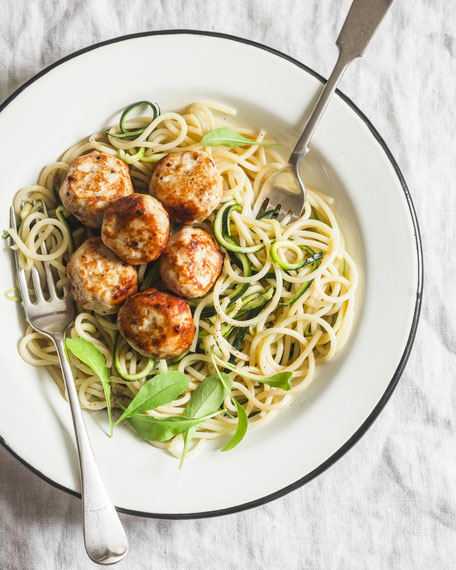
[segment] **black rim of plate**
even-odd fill
[[[405,194],[414,228],[417,255],[418,275],[415,310],[409,335],[403,354],[393,376],[380,400],[364,422],[343,446],[314,470],[295,482],[271,494],[246,503],[227,508],[204,512],[177,514],[152,513],[120,508],[116,508],[120,512],[131,515],[161,519],[193,519],[220,516],[239,512],[262,505],[279,498],[304,485],[319,475],[341,458],[369,429],[391,396],[407,363],[416,333],[421,307],[423,283],[423,258],[420,232],[414,206],[404,178],[391,152],[383,139],[369,120],[351,100],[337,89],[337,93],[364,122],[387,156],[395,171]],[[222,33],[193,30],[179,29],[175,30],[147,31],[118,37],[91,45],[68,55],[50,65],[35,75],[21,86],[0,105],[0,112],[25,89],[54,68],[78,56],[107,45],[142,37],[161,35],[181,35],[186,34],[208,36],[243,43],[269,52],[292,63],[324,83],[325,79],[312,69],[295,59],[275,49],[250,40]],[[80,494],[57,483],[26,462],[0,436],[0,443],[17,459],[42,479],[57,488],[77,497],[81,497]]]

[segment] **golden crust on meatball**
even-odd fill
[[[94,237],[85,241],[71,256],[68,262],[66,270],[68,278],[68,287],[70,292],[81,307],[87,310],[92,310],[101,315],[116,313],[126,298],[137,292],[137,274],[135,268],[119,259],[113,252],[104,245],[100,237]]]
[[[160,260],[160,274],[163,282],[168,289],[181,296],[188,298],[194,298],[203,296],[212,288],[222,269],[224,256],[218,246],[210,235],[205,231],[199,228],[189,227],[184,227],[170,238]]]
[[[133,193],[133,188],[127,163],[111,155],[97,152],[91,152],[74,160],[60,189],[59,196],[64,206],[85,225],[92,227],[101,227],[104,210],[113,200]]]
[[[149,195],[144,195],[135,193],[116,200],[107,207],[104,213],[101,235],[104,244],[111,249],[122,259],[128,263],[135,264],[143,264],[157,259],[163,251],[167,243],[169,232],[169,219],[165,209],[156,199]]]
[[[120,332],[133,348],[143,355],[159,359],[167,359],[179,355],[190,347],[194,337],[195,329],[189,305],[185,300],[169,293],[152,288],[129,297],[119,312],[117,321]]]
[[[149,189],[150,193],[160,201],[168,212],[171,222],[176,225],[180,225],[203,221],[218,207],[223,194],[223,180],[216,167],[210,155],[204,151],[191,150],[178,153],[172,153],[162,158],[156,165],[151,178]]]

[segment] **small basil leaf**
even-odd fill
[[[231,387],[232,381],[230,377],[225,373],[221,373],[223,381],[222,382],[217,374],[205,378],[194,391],[190,400],[187,404],[183,413],[185,417],[192,417],[197,418],[211,413],[218,409],[222,404]]]
[[[237,408],[238,416],[238,422],[236,430],[231,440],[227,444],[221,451],[223,452],[228,451],[232,449],[238,445],[243,439],[248,428],[248,419],[247,414],[244,408],[237,400],[233,398],[233,400]]]
[[[204,147],[222,146],[232,147],[236,147],[250,145],[275,146],[280,146],[279,144],[275,143],[258,142],[258,141],[251,140],[238,133],[232,129],[227,127],[220,127],[222,128],[217,128],[210,131],[203,137],[200,144]]]
[[[133,417],[128,420],[139,436],[148,441],[156,441],[160,442],[169,440],[178,435],[190,429],[222,412],[220,409],[215,412],[198,418],[189,418],[181,416],[171,416],[167,418],[158,418],[148,415],[140,415]]]
[[[160,373],[151,378],[148,382],[144,384],[115,424],[116,425],[126,418],[135,416],[146,411],[152,410],[162,405],[172,402],[188,388],[189,380],[184,373],[176,371],[167,371],[169,372]]]
[[[217,362],[224,367],[235,372],[240,376],[251,379],[260,383],[267,384],[273,387],[277,387],[287,391],[292,388],[291,383],[292,372],[288,371],[278,373],[268,378],[260,378],[255,375],[236,368],[233,364],[225,362],[215,355],[213,350],[211,355],[214,363]]]
[[[292,376],[292,372],[286,371],[288,372],[281,372],[274,375],[268,378],[261,379],[255,378],[256,381],[270,386],[279,388],[285,391],[289,391],[292,387],[290,381]]]
[[[183,413],[184,417],[192,417],[197,418],[213,412],[221,406],[226,396],[231,389],[232,381],[227,374],[221,373],[222,381],[218,374],[213,375],[205,378],[195,390]],[[191,428],[183,434],[184,442],[184,448],[181,459],[180,467],[182,467],[185,457],[188,445],[195,432],[195,428]]]
[[[76,357],[92,369],[95,374],[99,377],[102,385],[105,396],[110,426],[110,435],[112,438],[113,430],[113,425],[111,411],[111,402],[110,397],[111,393],[110,380],[110,371],[106,364],[102,353],[90,342],[82,338],[68,338],[66,341],[66,346],[72,353]]]

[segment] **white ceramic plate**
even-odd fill
[[[106,435],[106,413],[84,414],[101,472],[114,503],[124,511],[150,516],[184,518],[228,513],[263,503],[299,487],[333,463],[362,436],[389,398],[407,360],[418,320],[422,278],[421,252],[417,223],[406,185],[387,147],[367,118],[341,93],[333,99],[317,131],[304,166],[304,180],[336,198],[336,212],[343,225],[349,249],[359,264],[362,277],[356,320],[350,343],[332,362],[321,368],[312,394],[304,394],[266,426],[248,433],[244,443],[230,453],[219,453],[216,446],[186,461],[184,470],[178,470],[177,460],[135,438],[129,430],[119,428],[111,441]],[[13,196],[20,187],[35,182],[42,166],[55,160],[69,145],[115,120],[114,114],[131,102],[143,99],[157,100],[164,110],[181,109],[195,100],[214,99],[239,108],[239,122],[267,128],[275,138],[291,147],[321,86],[321,78],[305,66],[268,48],[228,36],[188,31],[149,33],[120,38],[77,52],[40,73],[10,97],[0,109],[0,131],[8,134],[8,144],[2,148],[0,175],[0,201],[4,227],[8,225],[7,213]],[[79,493],[79,476],[70,412],[47,371],[26,365],[17,354],[17,344],[24,326],[21,307],[2,298],[0,433],[4,445],[40,476],[68,492]],[[0,292],[13,285],[10,254],[5,244],[1,250]]]

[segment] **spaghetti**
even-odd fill
[[[265,179],[284,164],[275,148],[253,144],[248,147],[207,147],[224,181],[224,194],[220,209],[229,210],[228,230],[232,240],[248,253],[226,255],[222,272],[210,294],[192,302],[196,334],[189,352],[169,361],[161,361],[151,371],[148,359],[134,351],[117,333],[116,318],[80,310],[68,333],[68,337],[81,337],[93,343],[102,353],[111,372],[112,405],[127,405],[147,380],[157,373],[172,369],[184,372],[190,377],[189,389],[172,403],[153,410],[157,417],[181,415],[197,385],[214,371],[211,355],[213,350],[221,362],[235,364],[236,371],[229,371],[233,382],[231,394],[244,408],[249,418],[249,428],[257,427],[270,420],[298,393],[308,388],[318,365],[332,358],[348,337],[352,322],[358,276],[356,265],[345,249],[344,238],[332,209],[333,199],[310,188],[302,216],[291,224],[287,218],[280,222],[271,214],[257,219],[252,215],[252,207]],[[122,122],[129,132],[141,133],[133,139],[117,138],[119,127],[95,134],[69,148],[58,161],[44,168],[36,185],[24,188],[14,197],[14,208],[21,225],[8,231],[19,253],[21,265],[29,269],[33,263],[44,276],[44,262],[49,262],[58,276],[58,289],[66,284],[65,267],[71,250],[93,235],[95,230],[81,226],[59,205],[58,190],[74,158],[94,150],[114,155],[128,163],[135,191],[146,194],[155,163],[168,153],[200,148],[200,141],[207,132],[221,125],[226,126],[226,116],[235,116],[235,110],[220,104],[201,102],[192,104],[185,113],[167,112],[151,118],[141,117]],[[31,365],[47,367],[63,394],[64,386],[53,342],[28,326],[19,345],[20,356]],[[107,406],[100,381],[86,365],[75,359],[72,363],[82,408],[99,411]],[[224,405],[226,412],[199,425],[192,441],[192,453],[207,441],[235,431],[237,410],[231,398],[227,395]],[[255,381],[283,371],[292,371],[291,390],[286,391]],[[138,266],[138,284],[147,287],[157,278],[157,270],[149,265]],[[182,435],[169,441],[152,443],[179,458],[182,453]],[[236,131],[260,143],[267,134],[236,126]],[[215,212],[199,226],[212,234]],[[147,373],[141,380],[125,381],[118,373],[119,367],[132,377]],[[47,247],[48,254],[39,253],[43,240]],[[118,343],[115,363],[113,358],[116,338]],[[258,243],[264,244],[258,251],[253,251]]]

